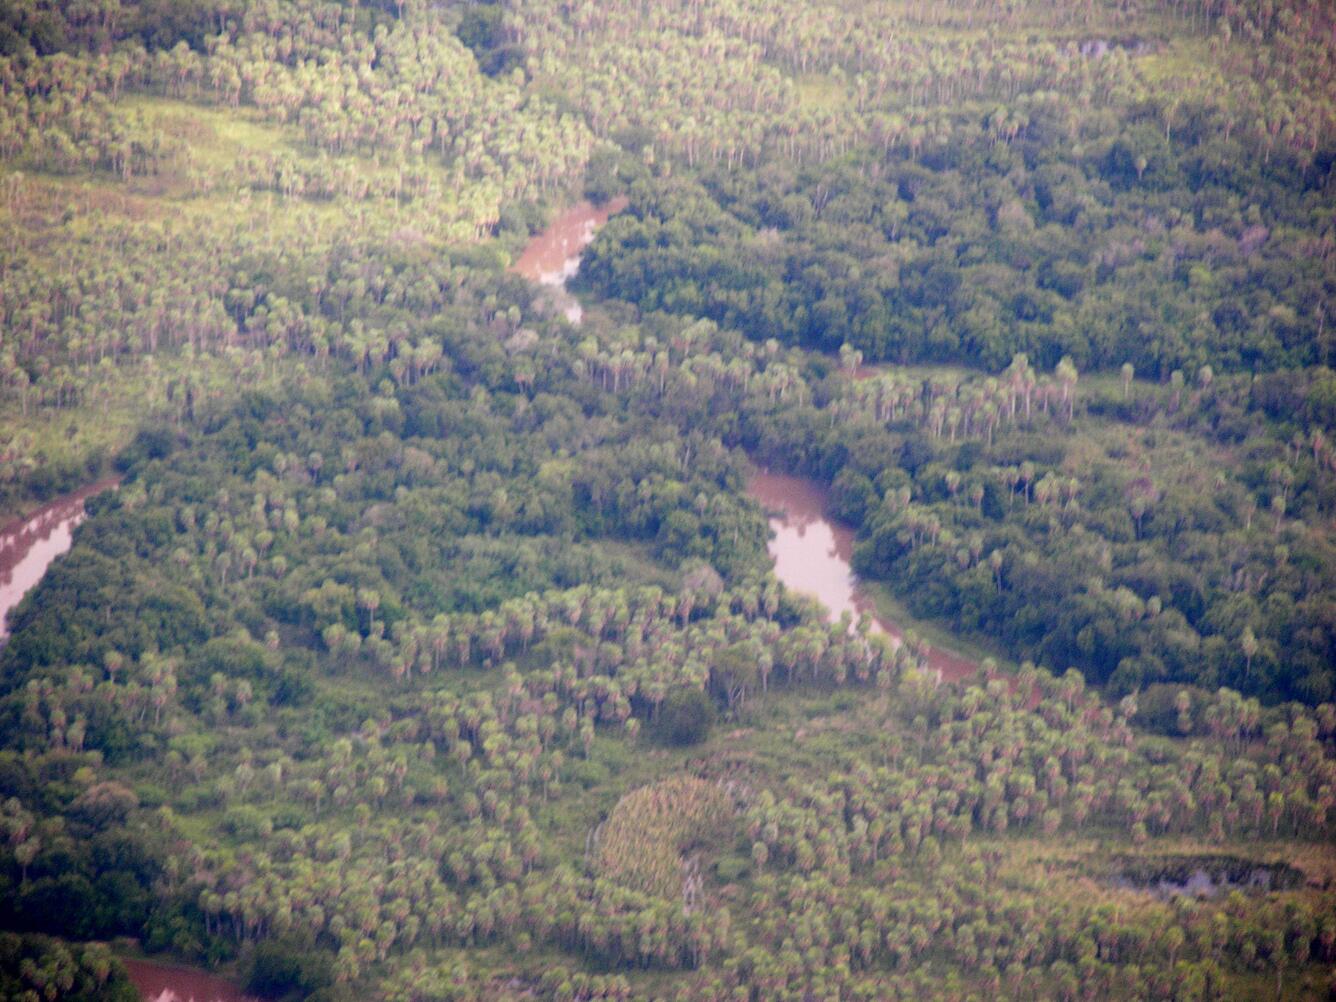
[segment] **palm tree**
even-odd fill
[[[1074,389],[1078,379],[1077,369],[1069,356],[1064,356],[1059,362],[1056,369],[1056,375],[1062,390],[1062,401],[1067,404],[1069,422],[1072,418],[1074,406]]]
[[[1245,657],[1245,681],[1250,677],[1252,660],[1259,650],[1259,643],[1251,627],[1245,626],[1240,638],[1240,649]]]
[[[375,613],[381,602],[378,592],[373,589],[359,589],[357,596],[358,607],[365,609],[368,613],[368,636],[373,636],[375,623],[374,619]]]
[[[21,869],[21,885],[26,885],[27,879],[27,869],[33,862],[38,854],[41,844],[37,837],[32,836],[18,844],[13,851],[14,857]]]

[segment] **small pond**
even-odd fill
[[[1249,893],[1262,893],[1297,888],[1305,882],[1302,872],[1284,863],[1265,863],[1231,856],[1174,856],[1170,857],[1125,858],[1118,861],[1112,883],[1121,888],[1144,891],[1165,899],[1180,896],[1211,898],[1237,890]]]
[[[1150,46],[1145,40],[1136,38],[1120,39],[1093,38],[1082,40],[1074,44],[1075,52],[1084,58],[1101,59],[1118,50],[1126,51],[1130,56],[1138,56],[1146,53],[1150,50]]]

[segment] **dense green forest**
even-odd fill
[[[134,999],[118,956],[148,954],[220,970],[259,996],[328,1002],[538,999],[1323,999],[1336,993],[1336,542],[1336,385],[1328,302],[1336,288],[1336,16],[1323,0],[777,3],[772,1],[427,3],[417,0],[9,0],[0,4],[0,505],[7,514],[112,473],[120,486],[93,498],[72,546],[13,613],[0,655],[0,999]],[[921,621],[994,653],[959,684],[927,670],[928,646],[825,611],[774,577],[765,514],[746,489],[757,465],[805,476],[828,490],[831,514],[856,528],[855,566]],[[574,282],[584,320],[509,266],[563,205],[625,194],[630,204],[599,231]]]

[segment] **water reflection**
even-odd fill
[[[565,283],[578,272],[581,252],[592,241],[597,230],[613,215],[623,210],[628,204],[627,197],[619,197],[597,206],[586,200],[562,213],[544,230],[533,237],[511,269],[535,282],[552,288],[559,307],[571,322],[577,324],[582,320],[583,310],[578,300],[565,289]]]
[[[108,479],[95,483],[51,502],[25,518],[14,520],[0,529],[0,637],[7,636],[7,614],[41,578],[52,561],[70,548],[74,528],[83,520],[85,499],[114,485],[116,481]]]
[[[854,530],[826,517],[827,494],[818,484],[803,478],[762,471],[754,474],[749,483],[749,493],[770,515],[769,522],[773,535],[767,547],[775,563],[776,576],[791,590],[816,597],[829,610],[832,622],[848,611],[855,619],[866,611],[873,616],[874,628],[902,642],[903,630],[891,620],[877,612],[874,600],[861,586],[851,566],[854,540]],[[973,661],[946,649],[930,648],[926,665],[947,680],[959,680],[972,676],[978,667]]]

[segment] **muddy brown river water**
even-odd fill
[[[52,562],[71,547],[74,528],[85,518],[85,499],[116,485],[117,481],[113,478],[96,482],[52,501],[26,516],[12,521],[0,529],[0,638],[7,635],[7,614],[41,578]],[[257,1002],[229,981],[195,968],[127,958],[124,963],[130,978],[144,1002]]]
[[[7,635],[6,615],[42,577],[53,560],[70,549],[74,528],[84,519],[86,498],[116,485],[114,479],[99,481],[50,502],[39,509],[0,528],[0,639]],[[599,207],[585,201],[561,214],[547,230],[536,236],[513,266],[513,270],[558,291],[560,305],[575,324],[583,317],[578,301],[563,289],[566,281],[578,271],[581,250],[592,240],[596,229],[627,205],[626,198],[617,198]],[[257,1002],[234,983],[197,968],[138,959],[124,959],[124,966],[144,1002]]]
[[[832,622],[848,611],[856,618],[866,611],[873,616],[874,627],[898,640],[903,640],[903,631],[896,623],[878,613],[874,601],[860,583],[851,566],[854,538],[854,530],[826,516],[827,494],[818,484],[803,478],[761,471],[752,476],[747,492],[767,511],[773,536],[767,547],[775,563],[776,576],[791,590],[816,597],[829,610]],[[973,676],[977,663],[949,650],[933,647],[928,650],[927,667],[940,673],[943,679],[957,681]]]
[[[8,635],[7,618],[9,612],[41,578],[52,561],[70,548],[74,528],[83,520],[85,499],[115,485],[115,479],[107,479],[89,485],[54,500],[27,516],[14,520],[0,528],[0,639]]]
[[[851,570],[854,530],[826,516],[827,494],[818,484],[803,478],[761,471],[752,476],[747,491],[767,511],[774,536],[768,545],[778,578],[790,589],[817,597],[828,609],[833,622],[846,610],[856,617],[866,611],[873,616],[875,628],[899,640],[904,633],[896,623],[877,613],[875,603]],[[83,520],[85,499],[116,484],[112,478],[92,483],[0,528],[0,639],[7,634],[6,615],[44,575],[51,562],[70,548],[74,528]],[[548,229],[534,237],[511,270],[557,290],[561,306],[572,323],[579,323],[583,314],[579,303],[563,287],[578,270],[581,252],[591,241],[598,227],[627,205],[626,198],[617,198],[599,207],[585,201],[561,214]],[[125,968],[144,1002],[257,1002],[233,983],[200,969],[139,959],[125,959]],[[951,681],[972,676],[977,663],[947,649],[931,648],[927,665]]]
[[[597,230],[613,215],[623,210],[629,204],[626,197],[620,196],[600,205],[585,201],[565,210],[543,231],[534,237],[510,269],[532,280],[555,289],[560,307],[571,322],[578,324],[584,315],[578,300],[564,289],[565,283],[577,273],[582,250],[592,241]]]
[[[853,530],[826,517],[827,494],[819,485],[806,479],[762,471],[751,477],[748,492],[769,514],[773,538],[768,545],[778,578],[790,589],[815,596],[829,609],[832,621],[848,610],[855,618],[865,611],[872,614],[875,628],[898,640],[904,639],[901,627],[878,612],[870,595],[863,589],[852,569]],[[564,289],[565,282],[578,272],[582,250],[591,242],[598,227],[628,204],[622,196],[599,207],[585,201],[562,213],[548,228],[532,239],[511,270],[559,291],[561,306],[572,323],[578,324],[583,316],[579,302]],[[960,680],[974,675],[977,663],[947,649],[930,648],[927,665],[948,680]],[[865,378],[879,371],[874,367],[860,367],[857,378]]]
[[[123,959],[123,963],[132,982],[145,1002],[259,1002],[229,981],[195,968],[137,959]]]

